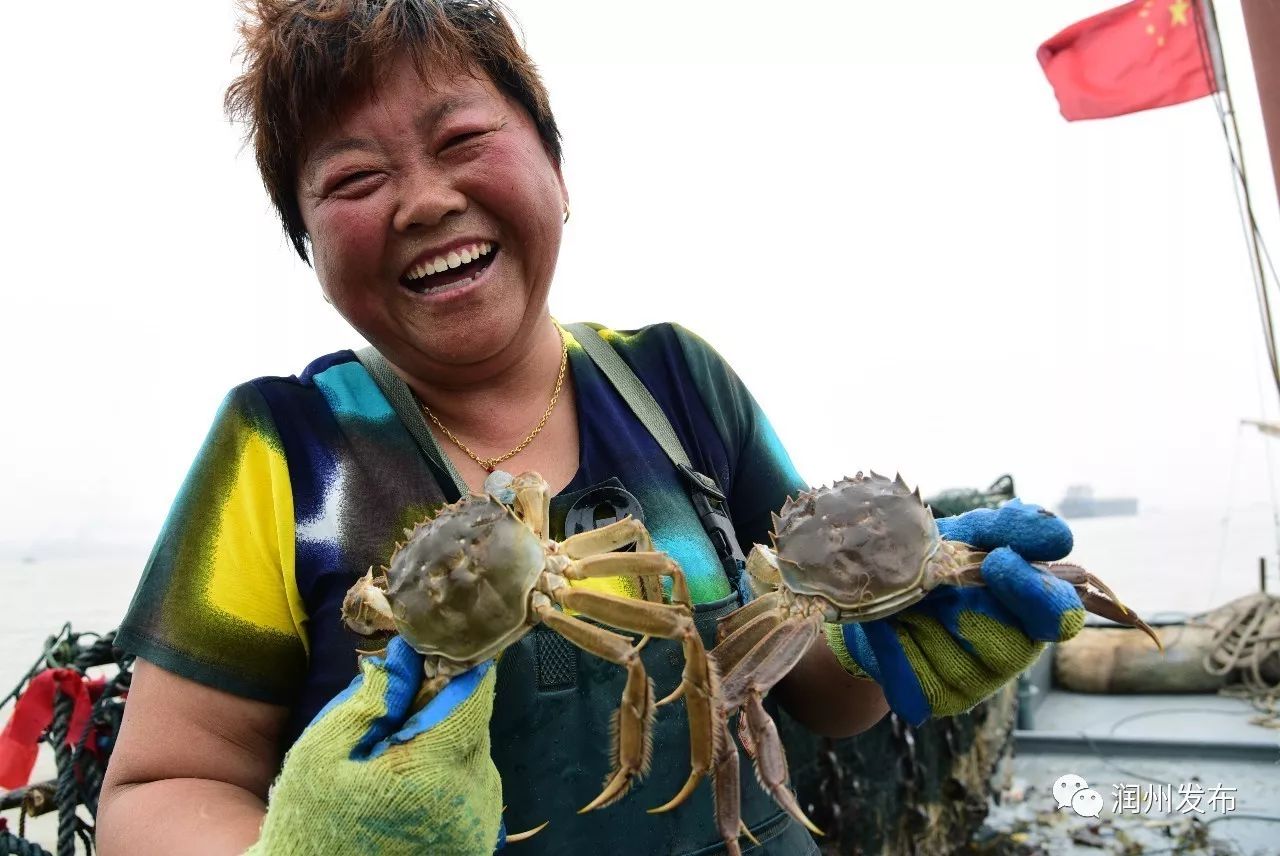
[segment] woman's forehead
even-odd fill
[[[437,65],[419,65],[408,57],[403,57],[378,70],[369,80],[353,86],[350,91],[339,99],[335,112],[339,119],[352,116],[369,109],[403,109],[408,104],[422,105],[421,109],[437,121],[448,114],[464,107],[502,100],[502,94],[484,70],[474,66],[456,69]]]

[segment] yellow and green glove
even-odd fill
[[[983,509],[936,521],[942,537],[990,551],[981,568],[985,587],[939,586],[918,603],[890,617],[869,622],[827,626],[828,644],[849,673],[874,680],[880,685],[892,710],[914,725],[934,716],[949,716],[969,710],[1034,663],[1047,642],[1066,641],[1082,629],[1086,612],[1072,585],[1032,566],[1031,561],[1056,561],[1066,556],[1072,548],[1072,533],[1064,521],[1044,509],[1013,500],[997,510]]]
[[[359,677],[324,708],[286,755],[282,771],[272,788],[260,839],[247,856],[297,856],[340,853],[464,855],[489,854],[506,843],[501,824],[501,782],[490,755],[489,721],[492,712],[496,670],[490,660],[453,679],[430,703],[416,713],[411,708],[423,678],[423,658],[398,636],[391,639],[384,657],[363,658]]]

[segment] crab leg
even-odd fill
[[[622,629],[681,641],[686,661],[681,686],[686,688],[686,708],[690,731],[691,774],[675,797],[655,811],[669,810],[683,802],[712,767],[714,750],[713,700],[718,697],[717,673],[705,650],[691,615],[683,606],[647,603],[629,598],[581,589],[561,588],[552,594],[556,601],[587,616]],[[620,796],[630,784],[630,777],[619,780],[621,770],[601,795],[582,811],[590,810]]]
[[[593,578],[620,576],[639,579],[643,585],[645,580],[652,579],[656,581],[662,576],[672,577],[672,601],[692,612],[692,602],[684,572],[673,558],[662,552],[639,552],[609,553],[588,556],[571,562],[561,573],[567,578],[578,580]],[[655,582],[659,605],[662,597],[661,584]]]
[[[573,560],[613,551],[627,545],[634,544],[636,553],[653,552],[654,548],[650,534],[641,522],[629,516],[605,526],[571,536],[560,543],[561,552]],[[664,599],[659,574],[631,574],[639,579],[644,601],[661,603]],[[690,603],[684,579],[680,577],[672,582],[683,590],[684,602]],[[679,600],[679,594],[673,586],[673,600]]]
[[[718,644],[722,642],[733,633],[762,614],[776,610],[779,604],[780,596],[777,592],[771,592],[759,597],[731,613],[718,623],[716,636]]]
[[[774,627],[723,676],[721,684],[722,715],[746,706],[748,716],[756,716],[756,721],[748,720],[748,728],[755,751],[757,770],[762,782],[781,807],[796,820],[815,833],[822,834],[804,814],[788,790],[788,777],[780,743],[771,719],[767,728],[758,716],[770,719],[761,707],[758,715],[751,712],[751,700],[761,697],[789,672],[820,636],[823,620],[819,612],[807,616],[795,615]]]
[[[727,674],[775,627],[780,623],[781,618],[776,611],[762,613],[721,640],[709,653],[722,675]]]
[[[611,552],[630,544],[635,544],[638,552],[652,552],[652,540],[643,524],[630,515],[622,519],[596,529],[583,532],[570,536],[560,543],[560,551],[571,558],[578,559],[597,554]]]
[[[779,588],[781,584],[781,577],[778,567],[776,554],[772,549],[760,544],[755,544],[746,559],[746,569],[751,579],[753,589],[760,591],[756,584],[766,590]],[[775,532],[778,526],[778,519],[775,515],[774,520]]]
[[[515,505],[521,518],[544,542],[548,540],[550,518],[549,511],[550,493],[548,485],[536,472],[526,472],[514,477],[510,485],[515,494]]]
[[[715,764],[712,778],[715,815],[717,830],[724,841],[729,856],[740,856],[741,851],[737,841],[740,831],[744,829],[740,811],[741,789],[738,753],[727,726],[727,713],[722,712],[716,731]]]
[[[1134,627],[1142,631],[1152,639],[1160,651],[1164,651],[1162,641],[1153,629],[1144,621],[1134,613],[1126,611],[1118,604],[1097,593],[1081,588],[1077,593],[1086,609],[1090,612],[1129,627]]]
[[[582,809],[580,813],[607,805],[625,794],[632,782],[648,772],[652,746],[652,723],[654,712],[652,681],[648,678],[641,659],[629,638],[557,611],[549,605],[542,605],[536,609],[543,623],[580,648],[628,669],[628,676],[621,703],[613,718],[613,770],[600,795]]]
[[[659,580],[662,574],[672,576],[672,602],[686,606],[692,615],[693,608],[685,576],[677,562],[666,557],[670,567],[653,576],[646,575],[643,568],[636,567],[635,556],[666,556],[662,553],[631,553],[615,555],[610,562],[586,561],[574,562],[561,573],[567,578],[577,580],[599,577],[628,576],[639,578],[643,587],[645,579]],[[661,707],[678,699],[684,694],[686,683],[682,681],[674,691],[656,703]],[[641,647],[647,643],[649,637],[645,636],[637,647]],[[657,590],[661,592],[660,583],[655,583]],[[630,561],[617,561],[628,556]]]
[[[376,580],[371,567],[363,577],[359,578],[346,594],[342,606],[342,613],[345,623],[357,634],[368,636],[380,632],[396,632],[396,627],[393,613],[385,593]]]
[[[774,722],[762,705],[762,693],[753,688],[748,693],[744,713],[748,729],[755,747],[754,760],[758,779],[779,805],[789,814],[804,824],[809,831],[819,836],[823,833],[804,814],[788,786],[789,774],[784,750]]]
[[[744,704],[748,692],[754,689],[765,694],[794,667],[821,634],[822,617],[819,613],[807,616],[792,616],[776,626],[730,670],[723,675],[721,681],[721,699],[727,709],[735,710]]]
[[[1099,590],[1125,612],[1129,611],[1123,604],[1115,593],[1100,579],[1081,566],[1070,563],[1058,562],[1054,563],[1037,563],[1036,567],[1078,586],[1089,585]]]

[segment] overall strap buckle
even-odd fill
[[[738,596],[739,602],[744,605],[753,598],[745,576],[745,557],[738,543],[732,521],[725,509],[726,497],[713,479],[694,470],[690,465],[681,463],[676,466],[688,484],[691,502],[706,533],[714,548],[728,579]]]

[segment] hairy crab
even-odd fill
[[[726,617],[717,629],[718,643],[710,655],[721,676],[716,714],[716,754],[713,771],[718,829],[731,853],[739,853],[738,757],[727,727],[730,715],[741,710],[739,733],[755,764],[759,780],[783,809],[812,831],[819,832],[804,815],[789,788],[787,761],[774,723],[762,704],[765,694],[787,674],[822,634],[824,623],[862,622],[887,617],[918,602],[937,585],[982,586],[981,566],[986,552],[964,543],[943,540],[928,508],[901,478],[860,474],[787,500],[779,515],[773,515],[773,549],[756,544],[746,562],[752,585],[760,597]],[[1120,603],[1103,583],[1081,567],[1061,562],[1035,566],[1073,584],[1087,610],[1146,632],[1160,644],[1152,629]]]
[[[628,677],[614,723],[613,767],[601,793],[580,811],[602,807],[622,797],[648,769],[651,753],[651,727],[655,709],[654,692],[639,655],[642,642],[569,614],[564,609],[629,632],[681,641],[685,660],[680,692],[686,696],[691,735],[693,772],[680,794],[685,795],[711,770],[716,676],[693,620],[690,596],[682,570],[672,558],[655,550],[645,526],[631,517],[556,542],[548,537],[549,487],[537,473],[524,473],[511,480],[512,508],[491,495],[471,495],[444,507],[409,531],[382,574],[375,576],[372,569],[349,590],[343,604],[344,621],[360,635],[397,632],[426,659],[421,704],[439,692],[453,676],[497,655],[541,622],[583,650],[626,668]],[[615,576],[638,578],[646,599],[641,600],[573,587],[570,581]],[[672,579],[672,603],[663,603],[661,577]],[[636,552],[617,552],[626,545],[635,545]]]

